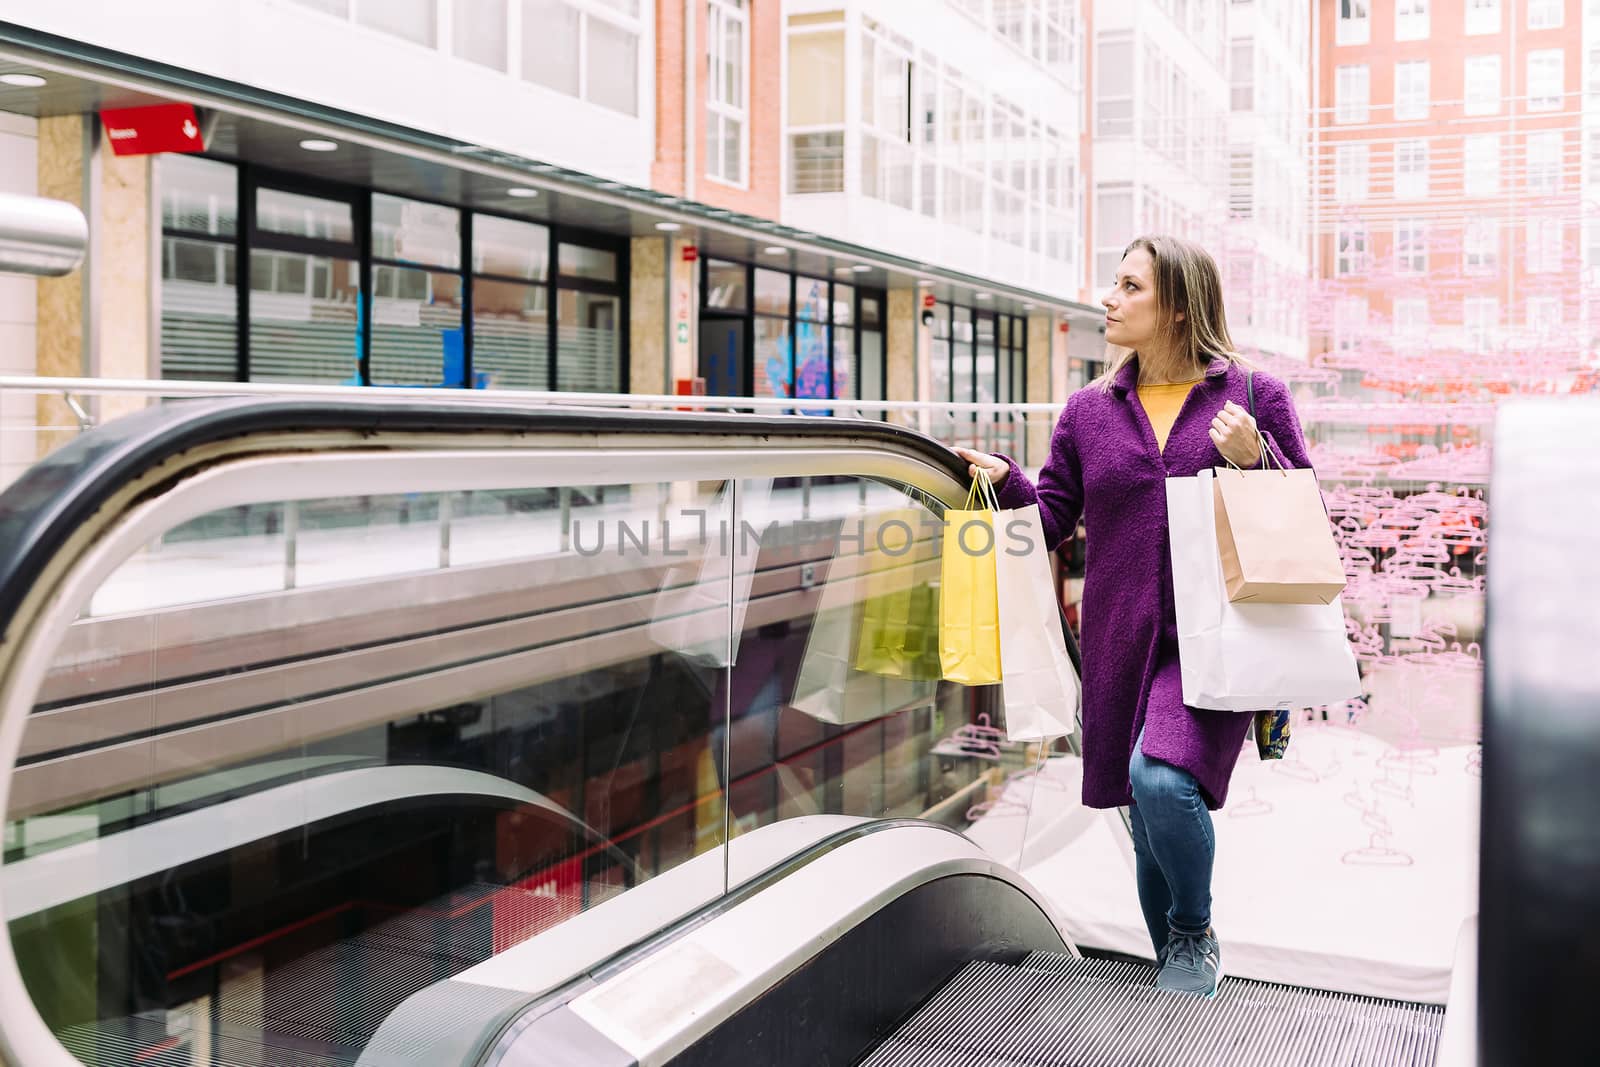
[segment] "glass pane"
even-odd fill
[[[832,353],[829,341],[830,326],[801,320],[795,324],[796,390],[794,395],[798,397],[826,398],[830,397],[830,376],[832,372]],[[830,413],[829,409],[802,410],[803,414],[825,415]]]
[[[756,269],[755,274],[756,298],[756,310],[761,313],[782,316],[787,316],[790,312],[790,275],[786,273],[762,269]]]
[[[855,288],[851,286],[835,283],[833,288],[832,321],[837,324],[850,325],[854,320]]]
[[[860,387],[860,399],[885,400],[883,377],[884,352],[882,332],[863,330],[861,334],[861,347],[859,368],[856,377]]]
[[[257,250],[251,252],[250,349],[250,380],[334,384],[360,384],[357,303],[360,290],[358,264],[354,260]]]
[[[787,397],[792,395],[793,374],[791,370],[792,348],[788,320],[757,316],[754,322],[755,343],[754,348],[754,397]]]
[[[876,297],[862,296],[860,303],[860,311],[861,325],[869,327],[881,325],[881,300]]]
[[[546,390],[550,388],[548,354],[549,316],[547,287],[481,279],[473,281],[473,367],[475,376],[482,376],[483,387],[493,388]]]
[[[588,83],[584,98],[591,102],[629,115],[638,114],[638,34],[591,16],[587,21],[588,53]]]
[[[874,817],[926,817],[951,796],[971,786],[1001,763],[1000,746],[975,744],[980,714],[998,722],[997,686],[969,687],[941,682],[938,652],[940,517],[890,485],[832,478],[828,484],[776,489],[763,482],[739,481],[737,527],[750,536],[741,551],[759,555],[754,565],[764,575],[800,565],[819,589],[812,610],[797,613],[772,607],[735,619],[739,645],[728,679],[730,812],[735,834],[797,815],[844,814]],[[969,805],[961,804],[948,824],[965,830]],[[1020,748],[1009,757],[1020,765]]]
[[[453,48],[456,56],[500,71],[507,71],[507,0],[455,0],[453,7]]]
[[[372,253],[374,257],[424,265],[455,269],[460,266],[460,212],[454,208],[374,193],[371,198]]]
[[[460,275],[382,265],[373,266],[374,291],[370,378],[373,385],[462,386],[465,372]],[[473,386],[481,387],[482,375]]]
[[[839,398],[849,398],[856,396],[857,380],[857,373],[855,349],[856,339],[856,330],[850,327],[835,325],[833,329],[833,352],[832,367],[834,395]]]
[[[257,231],[349,243],[354,241],[353,211],[350,202],[332,200],[261,187],[257,191],[255,224]]]
[[[235,247],[231,244],[168,237],[162,241],[161,324],[161,373],[164,378],[233,381],[237,376],[237,296],[235,272]]]
[[[357,22],[429,47],[434,47],[436,42],[437,21],[436,0],[385,0],[375,3],[369,1],[357,5]]]
[[[822,33],[793,34],[789,37],[788,120],[792,127],[843,125],[845,118],[844,32],[840,30]]]
[[[820,279],[804,277],[796,277],[796,298],[798,302],[796,313],[798,317],[815,321],[824,322],[828,320],[829,309],[828,282]]]
[[[743,312],[749,309],[747,286],[747,268],[741,264],[715,260],[707,260],[707,275],[705,303],[708,308],[719,308]],[[784,313],[787,313],[787,278],[785,278],[785,304]]]
[[[237,232],[238,202],[237,190],[238,178],[235,166],[189,155],[169,154],[158,157],[158,176],[162,206],[163,229],[232,237]]]
[[[548,278],[549,258],[549,233],[548,228],[534,224],[482,214],[473,216],[473,271],[481,273],[494,274],[534,281],[544,281]]]
[[[559,245],[558,269],[561,276],[611,282],[617,281],[617,255],[613,252],[577,245],[563,243]]]
[[[557,340],[557,391],[614,392],[623,391],[619,359],[620,297],[589,293],[563,289],[558,291]]]
[[[522,75],[525,79],[575,97],[579,95],[579,13],[561,0],[522,0],[523,8]]]
[[[42,1019],[84,1063],[113,1067],[162,1064],[347,1065],[390,1058],[369,1041],[408,996],[510,950],[538,956],[529,941],[656,875],[704,857],[678,876],[679,909],[693,909],[724,891],[721,684],[727,668],[705,649],[709,635],[726,642],[732,612],[699,590],[729,586],[728,563],[694,539],[698,516],[714,534],[732,518],[720,481],[559,488],[510,482],[502,490],[251,502],[187,521],[123,563],[93,598],[117,616],[82,615],[67,631],[38,691],[9,795],[4,850],[7,919],[19,969]],[[674,565],[656,557],[663,517],[673,521]],[[625,523],[644,543],[613,535]]]

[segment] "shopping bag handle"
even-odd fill
[[[969,490],[964,510],[972,511],[974,502],[981,503],[985,508],[996,512],[1000,510],[996,492],[993,486],[992,481],[986,469],[980,466]]]
[[[1272,452],[1263,433],[1257,424],[1256,435],[1261,455],[1262,470],[1278,469],[1287,478],[1287,470]],[[1253,370],[1247,372],[1247,397],[1248,411],[1254,423],[1256,417],[1255,400],[1253,384]],[[1229,468],[1243,473],[1243,469],[1224,455],[1225,462]]]

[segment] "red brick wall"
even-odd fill
[[[706,8],[704,0],[695,0],[696,16],[695,41],[696,63],[695,105],[694,200],[731,210],[777,220],[782,192],[781,140],[782,136],[782,63],[783,29],[780,5],[770,0],[755,0],[747,5],[750,53],[748,60],[749,93],[747,187],[740,188],[705,177],[706,81],[707,77]],[[657,0],[656,64],[656,151],[652,169],[652,187],[681,196],[684,191],[684,0]]]

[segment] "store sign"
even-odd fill
[[[936,299],[934,295],[930,293],[923,295],[922,302],[923,309],[934,309],[936,305]]]
[[[682,249],[682,260],[685,262],[695,262],[698,258],[698,250],[697,246],[691,245],[685,245]]]
[[[187,153],[202,152],[205,148],[201,128],[194,107],[188,104],[165,104],[135,108],[102,110],[100,115],[108,141],[115,156],[135,156],[170,152]]]

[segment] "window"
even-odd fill
[[[1097,191],[1096,246],[1095,276],[1091,281],[1091,287],[1111,287],[1126,244],[1134,235],[1134,215],[1133,190],[1129,185],[1102,185]]]
[[[1429,107],[1429,63],[1425,60],[1396,63],[1394,118],[1398,121],[1422,119],[1427,118]]]
[[[1395,344],[1414,345],[1425,343],[1428,335],[1428,300],[1424,297],[1404,297],[1393,300],[1393,332]]]
[[[1395,163],[1394,194],[1397,199],[1423,199],[1429,195],[1429,151],[1427,139],[1415,138],[1397,141],[1395,145]]]
[[[1230,58],[1231,62],[1231,109],[1235,111],[1247,111],[1253,108],[1253,60],[1254,52],[1252,40],[1246,38],[1232,41]]]
[[[1425,40],[1430,34],[1429,19],[1429,0],[1397,0],[1396,6],[1395,37],[1397,41]]]
[[[1563,25],[1563,11],[1565,0],[1527,0],[1527,29],[1532,30],[1541,30],[1559,28]]]
[[[639,35],[636,3],[606,2],[603,7],[617,12],[575,9],[565,0],[522,0],[521,72],[524,79],[627,115],[638,115]]]
[[[1474,218],[1467,220],[1463,234],[1463,271],[1469,274],[1489,274],[1496,270],[1498,260],[1499,230],[1498,220],[1491,218]]]
[[[457,57],[503,72],[508,71],[508,51],[506,35],[508,12],[507,8],[508,0],[456,0],[452,7],[452,49]]]
[[[709,177],[740,185],[745,183],[747,144],[746,132],[748,113],[748,35],[744,0],[709,0],[707,8],[708,80],[707,94],[706,172]]]
[[[1129,137],[1133,131],[1133,46],[1131,41],[1124,39],[1100,40],[1097,60],[1096,127],[1097,135],[1104,137]]]
[[[1341,277],[1362,273],[1367,267],[1367,231],[1362,227],[1340,227],[1337,238],[1336,275]]]
[[[1527,57],[1527,106],[1529,111],[1557,110],[1562,107],[1563,97],[1564,53],[1560,48],[1530,51]]]
[[[235,381],[238,361],[237,299],[238,171],[233,165],[189,155],[162,155],[156,162],[162,209],[160,320],[161,376],[166,378]]]
[[[1553,339],[1560,331],[1562,320],[1562,310],[1560,297],[1554,296],[1532,296],[1525,298],[1525,323],[1529,334],[1534,338],[1540,340]]]
[[[1471,197],[1484,197],[1498,195],[1500,180],[1500,134],[1489,133],[1468,135],[1463,140],[1464,173],[1463,180],[1464,195]]]
[[[1464,75],[1465,89],[1464,111],[1468,116],[1499,114],[1501,101],[1501,57],[1497,55],[1469,56],[1465,61]]]
[[[1498,324],[1499,306],[1497,299],[1492,297],[1468,297],[1463,302],[1463,335],[1465,348],[1481,352],[1487,350],[1491,343],[1493,333]]]
[[[1369,98],[1369,70],[1365,64],[1338,66],[1336,77],[1335,98],[1336,122],[1340,124],[1363,123],[1367,121]]]
[[[1351,351],[1359,348],[1366,332],[1369,309],[1367,298],[1362,297],[1340,297],[1335,305],[1334,318],[1334,338],[1336,351]]]
[[[437,25],[436,0],[367,0],[357,5],[355,18],[359,23],[431,48],[436,45]]]
[[[1368,168],[1369,146],[1362,144],[1341,144],[1336,147],[1336,164],[1334,198],[1338,203],[1350,203],[1364,201],[1368,194]]]
[[[1497,34],[1500,30],[1500,0],[1467,0],[1465,32],[1469,35]]]
[[[1525,268],[1528,273],[1552,273],[1562,269],[1563,252],[1563,220],[1558,217],[1536,217],[1528,219],[1526,224],[1525,257]]]
[[[1562,179],[1563,130],[1544,130],[1527,134],[1526,142],[1526,180],[1529,193],[1536,195],[1554,196],[1561,191]]]
[[[472,278],[473,364],[475,376],[487,388],[546,390],[551,388],[550,307],[550,230],[537,224],[477,214],[473,220]]]
[[[369,379],[373,384],[428,386],[465,384],[464,337],[462,332],[461,223],[458,209],[379,194],[371,195],[372,310]]]
[[[1427,268],[1426,236],[1425,223],[1421,218],[1397,218],[1395,225],[1396,272],[1402,274],[1422,274]]]
[[[787,119],[789,129],[788,190],[791,194],[842,192],[844,187],[844,138],[845,110],[844,31],[831,28],[821,31],[791,32],[789,39],[789,59]]]
[[[1339,0],[1339,11],[1336,32],[1336,44],[1340,46],[1366,44],[1370,38],[1369,0]]]

